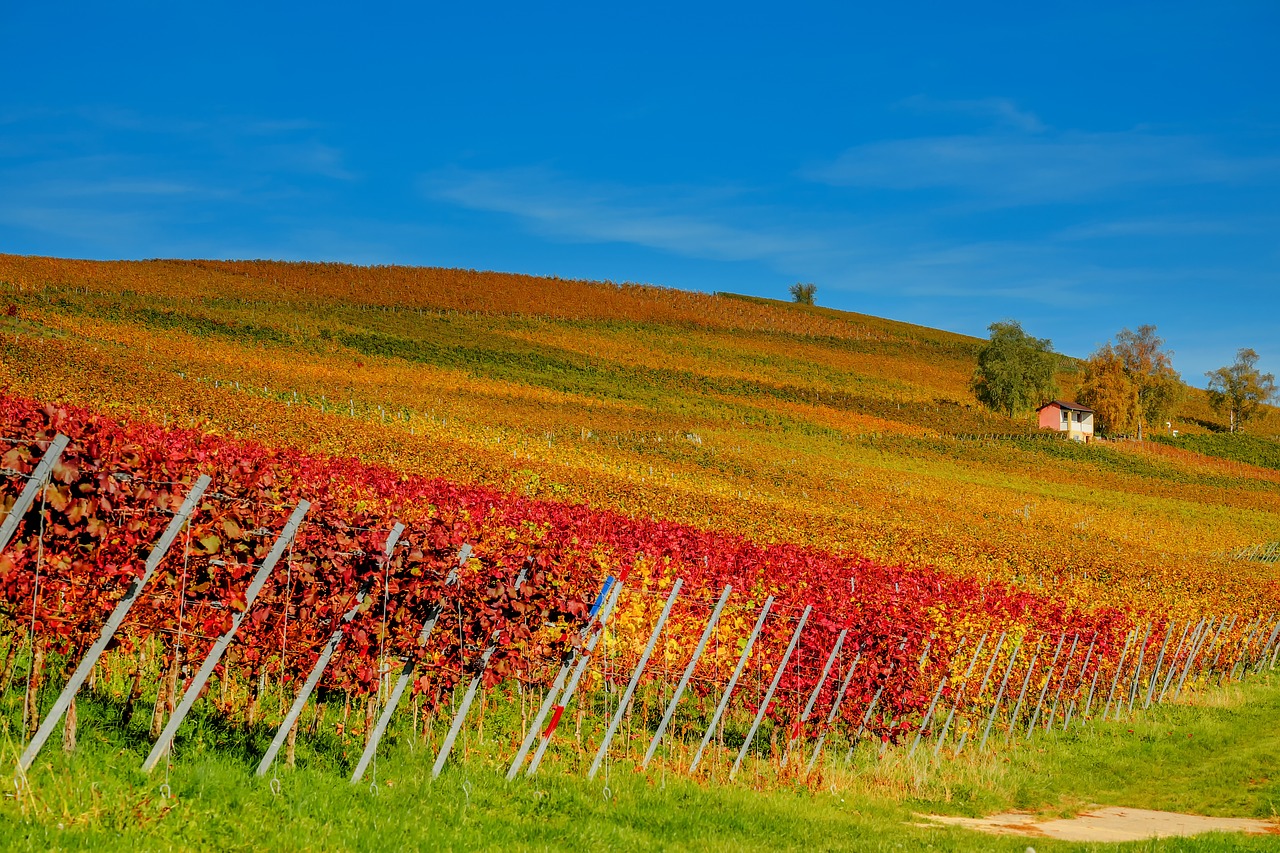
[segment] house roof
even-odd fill
[[[1040,411],[1051,406],[1057,406],[1062,409],[1090,413],[1094,413],[1093,409],[1086,407],[1074,402],[1059,400],[1053,400],[1038,408],[1037,411]]]

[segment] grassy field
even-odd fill
[[[377,785],[346,783],[353,755],[334,737],[300,738],[297,769],[281,767],[265,780],[251,775],[268,731],[230,728],[219,717],[196,715],[169,770],[146,777],[137,770],[147,746],[143,730],[118,726],[118,705],[101,696],[82,698],[79,749],[71,756],[49,749],[21,787],[0,804],[0,845],[15,850],[177,850],[598,849],[609,846],[625,849],[1026,850],[1028,840],[992,837],[961,829],[919,826],[921,813],[979,815],[1012,809],[1066,816],[1094,803],[1236,817],[1280,818],[1280,730],[1280,677],[1268,676],[1209,692],[1186,704],[1158,706],[1127,721],[1089,724],[988,753],[936,760],[893,747],[878,759],[870,748],[861,749],[851,769],[834,760],[809,780],[778,775],[773,765],[746,769],[735,783],[724,781],[727,755],[716,755],[712,779],[692,780],[672,766],[638,774],[624,761],[589,783],[572,749],[533,779],[501,780],[510,749],[505,739],[492,733],[485,744],[469,743],[470,757],[430,780],[431,748],[399,740],[377,764]],[[1275,850],[1275,838],[1217,835],[1119,846],[1120,850]],[[1037,850],[1101,849],[1035,839]],[[4,743],[7,764],[16,754],[11,712]]]

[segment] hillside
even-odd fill
[[[382,464],[401,471],[739,534],[758,542],[812,545],[885,563],[937,567],[981,580],[1000,578],[1083,605],[1166,606],[1185,612],[1273,606],[1278,596],[1271,564],[1224,558],[1280,539],[1280,475],[1263,452],[1237,458],[1208,442],[1078,447],[1031,436],[1033,426],[981,410],[967,389],[980,340],[858,314],[720,294],[451,270],[259,262],[88,262],[0,256],[0,300],[12,307],[0,321],[0,380],[16,394]],[[1202,395],[1192,394],[1174,428],[1198,434],[1212,418]],[[1253,438],[1269,449],[1280,419],[1273,411]]]

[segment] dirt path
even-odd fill
[[[1071,819],[1038,820],[1034,815],[1022,813],[997,814],[984,818],[972,818],[931,815],[921,816],[932,822],[965,827],[995,834],[1053,838],[1066,841],[1116,842],[1175,836],[1188,836],[1214,831],[1280,835],[1280,823],[1267,820],[1211,817],[1131,808],[1101,807],[1082,813]]]

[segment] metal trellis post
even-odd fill
[[[489,661],[498,648],[498,641],[502,628],[498,628],[492,633],[489,644],[481,656],[478,669],[471,681],[457,711],[432,768],[432,779],[438,777],[451,752],[452,747],[463,724],[482,680]],[[515,582],[514,588],[518,594],[527,576],[527,568],[522,568]],[[460,645],[459,650],[460,660],[463,650]]]
[[[768,595],[751,633],[748,638],[735,669],[717,706],[688,772],[693,772],[699,764],[705,749],[714,735],[717,726],[729,702],[734,688],[742,673],[754,644],[762,628],[774,601],[774,596]]]
[[[352,784],[360,781],[376,753],[379,742],[388,725],[404,692],[413,679],[418,661],[417,656],[411,656],[407,660],[371,733],[350,780]],[[419,650],[425,646],[439,619],[444,603],[442,599],[434,604],[428,609],[417,643]],[[460,549],[457,559],[457,565],[446,578],[445,587],[451,587],[457,584],[459,571],[466,565],[472,551],[470,544],[464,544]]]
[[[1104,709],[1102,716],[1103,722],[1107,720],[1123,669],[1124,663],[1128,655],[1129,650],[1136,637],[1136,627],[1127,633],[1125,645],[1117,662],[1113,680]],[[1117,706],[1116,720],[1119,718],[1119,711]]]
[[[266,558],[254,576],[245,594],[245,607],[233,615],[231,626],[216,642],[194,677],[181,702],[171,717],[160,737],[153,746],[142,767],[144,772],[151,772],[169,749],[173,738],[185,717],[202,691],[209,677],[234,639],[240,625],[248,613],[275,566],[294,537],[310,505],[310,501],[300,500]]]
[[[119,628],[123,623],[133,605],[167,553],[211,482],[210,476],[201,474],[149,555],[141,576],[133,580],[123,598],[119,601],[101,630],[100,637],[87,651],[43,722],[19,759],[19,767],[24,771],[29,768]]]
[[[553,710],[552,719],[541,733],[539,741],[526,773],[527,778],[534,776],[557,728],[562,715],[572,699],[589,663],[592,655],[606,629],[607,619],[619,598],[623,587],[621,579],[614,585],[600,616],[599,623],[600,628],[588,638],[586,645],[578,657],[569,681]]]
[[[1170,620],[1163,643],[1153,670],[1151,675],[1149,684],[1143,706],[1144,709],[1149,708],[1154,698],[1155,690],[1163,664],[1165,654],[1173,633],[1175,622]]]
[[[1055,652],[1047,671],[1045,684],[1041,688],[1035,710],[1032,714],[1028,728],[1026,738],[1029,739],[1033,733],[1043,707],[1044,699],[1051,683],[1059,656],[1065,641],[1065,631],[1060,636]]]
[[[50,476],[55,465],[68,445],[70,440],[67,436],[57,433],[27,481],[13,506],[0,524],[0,552],[2,552],[16,532],[21,521]]]
[[[1064,716],[1063,731],[1067,730],[1076,707],[1078,694],[1082,688],[1093,653],[1097,638],[1097,632],[1095,631],[1087,651],[1085,659],[1082,665],[1077,685],[1072,691],[1069,704]]]
[[[811,772],[821,752],[826,735],[839,711],[852,679],[853,673],[860,661],[863,650],[859,649],[855,654],[854,659],[842,681],[840,689],[826,718],[815,742],[814,748],[806,767],[806,772]]]
[[[833,647],[827,659],[821,674],[798,720],[798,728],[794,736],[789,739],[781,761],[781,766],[785,769],[794,744],[800,735],[800,731],[811,713],[821,690],[824,685],[842,645],[848,629],[841,630]]]
[[[799,641],[803,629],[812,610],[812,605],[807,605],[803,611],[789,644],[775,671],[774,676],[758,709],[756,715],[739,752],[729,775],[731,780],[735,777],[748,751],[756,733],[782,677],[792,655]]]
[[[1022,643],[1022,639],[1020,636],[1011,654],[1011,656],[987,720],[982,739],[978,750],[983,751],[987,741],[996,716],[1003,699],[1006,688]]]
[[[1075,652],[1078,647],[1079,634],[1075,633],[1073,637],[1073,642],[1063,669],[1050,711],[1046,718],[1045,727],[1046,732],[1050,730],[1064,689],[1067,682]]]
[[[679,592],[683,585],[683,579],[677,579],[674,584],[627,686],[626,690],[620,700],[588,773],[589,780],[594,778],[607,754],[612,739],[631,701],[643,671],[656,645],[662,630],[666,623]]]
[[[1029,688],[1030,680],[1038,662],[1040,648],[1043,643],[1044,635],[1042,634],[1038,639],[1031,659],[1017,700],[1009,718],[1009,725],[1006,735],[1006,744],[1010,743],[1013,735],[1022,706]]]
[[[862,734],[866,729],[888,681],[896,667],[896,660],[890,664],[888,672],[873,696],[855,734],[852,739],[844,761],[846,765],[851,762],[856,748],[860,741]],[[932,641],[932,634],[926,642],[916,669],[922,668],[928,656]],[[906,637],[899,646],[899,650],[905,647]]]
[[[359,590],[353,607],[341,618],[340,625],[333,632],[318,658],[303,686],[296,697],[256,770],[254,775],[261,777],[265,775],[300,715],[309,697],[319,681],[345,633],[345,628],[358,614],[368,592],[367,588]],[[405,526],[397,521],[388,537],[385,549],[385,558],[389,560]]]
[[[655,753],[663,735],[671,720],[678,703],[694,672],[696,664],[704,650],[724,609],[732,589],[731,585],[726,585],[710,616],[698,643],[669,702],[641,764],[642,769],[646,768]]]
[[[981,696],[987,685],[996,664],[1007,633],[1002,630],[992,654],[991,660],[974,696],[975,702],[980,702]],[[955,751],[955,755],[960,755],[967,741],[970,729],[966,727],[960,738]]]
[[[527,756],[560,692],[563,688],[576,656],[576,650],[571,654],[565,655],[556,677],[547,691],[535,717],[525,734],[521,746],[511,764],[506,777],[506,781],[511,781],[523,765]],[[606,580],[588,616],[588,623],[581,629],[580,636],[587,636],[598,615],[602,614],[604,606],[611,600],[610,594],[616,579],[610,574]]]

